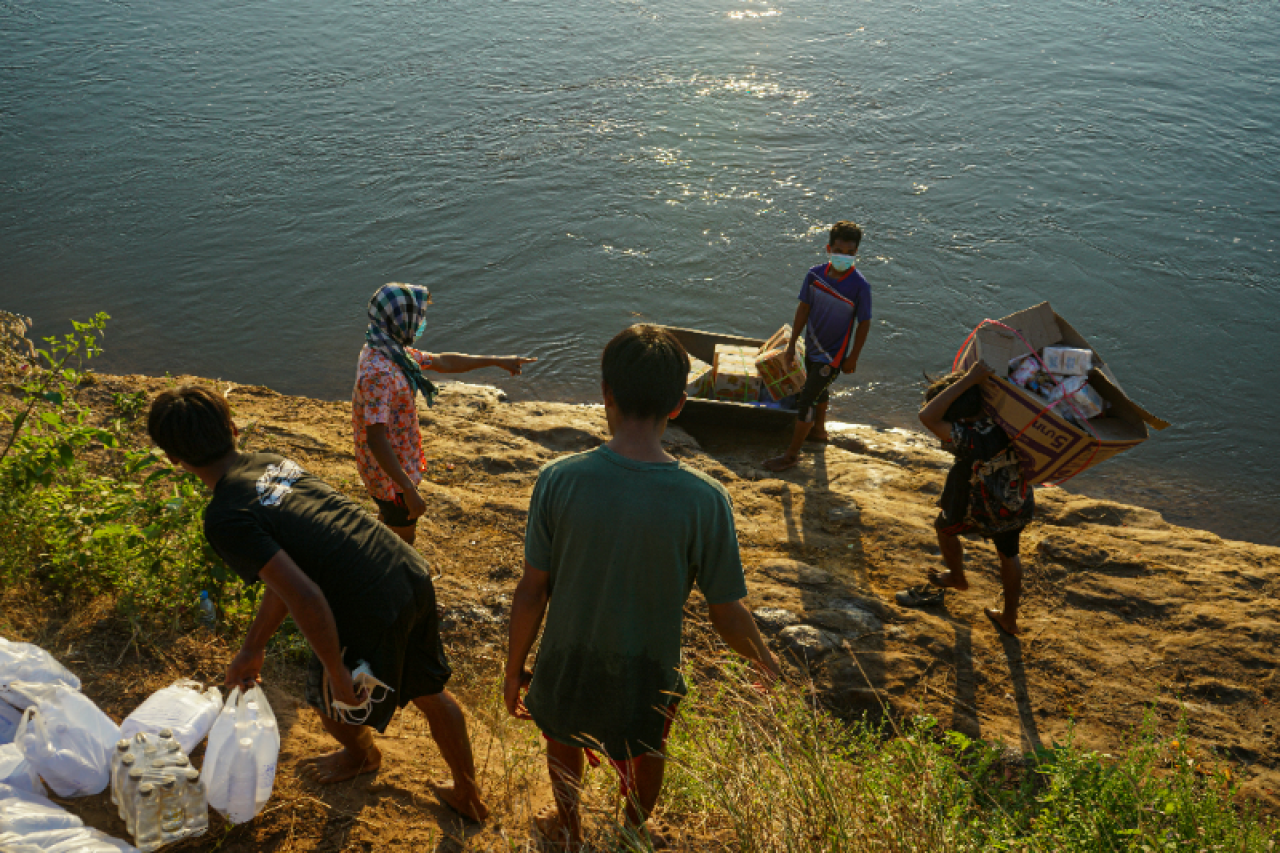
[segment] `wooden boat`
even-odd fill
[[[749,404],[689,397],[675,424],[683,426],[709,425],[761,429],[777,429],[794,423],[796,409],[771,408]],[[662,326],[679,340],[689,354],[709,364],[713,362],[715,345],[720,344],[757,347],[763,345],[764,340],[669,326]]]

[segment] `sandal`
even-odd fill
[[[944,604],[946,590],[928,583],[915,586],[895,593],[895,599],[900,605],[908,607],[920,607]]]

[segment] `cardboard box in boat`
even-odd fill
[[[722,344],[716,344],[712,375],[712,395],[716,400],[747,403],[753,403],[760,399],[760,379],[754,363],[757,348]]]
[[[794,363],[785,358],[785,352],[791,338],[791,326],[787,323],[765,342],[759,349],[755,360],[755,364],[765,391],[775,402],[799,393],[806,381],[806,374],[804,366],[804,339],[797,341]]]
[[[1160,431],[1170,425],[1143,409],[1126,395],[1103,358],[1075,329],[1046,302],[1000,319],[1000,325],[985,323],[979,326],[957,359],[956,369],[965,370],[980,358],[996,371],[996,377],[982,385],[986,411],[1014,438],[1021,457],[1024,476],[1033,484],[1063,480],[1144,442],[1149,436],[1148,426]],[[1010,382],[1005,376],[1010,360],[1028,353],[1028,344],[1037,351],[1056,345],[1092,350],[1093,358],[1087,381],[1109,405],[1102,416],[1086,421],[1087,429],[1069,422],[1059,411],[1045,408],[1046,400]]]
[[[686,392],[690,398],[710,398],[712,383],[712,365],[693,356],[689,356],[690,368],[687,381]]]

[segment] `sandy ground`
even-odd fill
[[[1022,538],[1026,574],[1021,639],[998,635],[981,611],[1000,602],[995,552],[986,542],[967,542],[972,588],[936,607],[916,611],[897,606],[893,596],[940,562],[931,523],[949,459],[924,435],[842,425],[828,446],[808,452],[795,470],[774,476],[758,467],[784,436],[669,430],[668,450],[723,483],[732,493],[753,611],[797,679],[805,678],[837,714],[932,714],[948,727],[1024,750],[1063,741],[1073,727],[1076,740],[1103,751],[1121,747],[1150,708],[1167,732],[1184,716],[1196,745],[1230,763],[1246,794],[1272,812],[1280,810],[1280,747],[1272,734],[1280,723],[1276,607],[1280,592],[1280,549],[1224,540],[1211,533],[1168,525],[1157,513],[1052,489],[1038,490],[1039,516]],[[465,826],[432,795],[428,783],[445,772],[420,714],[402,712],[379,742],[386,756],[381,772],[326,789],[296,777],[294,762],[329,747],[312,714],[300,705],[297,663],[282,656],[270,659],[264,676],[285,737],[276,793],[263,816],[233,829],[215,818],[210,835],[175,847],[182,850],[398,850],[527,849],[530,815],[548,796],[535,732],[503,715],[497,695],[505,649],[505,617],[522,562],[522,538],[527,502],[538,467],[558,455],[592,448],[607,438],[600,407],[508,402],[496,389],[448,383],[434,409],[421,411],[430,469],[422,487],[429,506],[417,543],[436,573],[447,645],[459,671],[452,686],[467,707],[483,783],[497,809],[484,827]],[[85,693],[119,721],[152,691],[182,676],[217,682],[238,638],[193,634],[171,643],[135,636],[109,611],[69,615],[50,612],[25,592],[9,590],[0,601],[0,634],[41,643],[82,677]],[[253,449],[278,451],[363,501],[350,446],[349,403],[310,400],[220,382]],[[92,393],[104,407],[118,391],[156,391],[179,379],[104,377]],[[70,803],[89,822],[117,836],[125,834],[104,795]],[[696,594],[688,609],[695,616],[705,609]]]

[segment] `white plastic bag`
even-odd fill
[[[21,711],[0,698],[0,745],[12,743],[15,736],[17,725],[21,717]]]
[[[279,751],[280,741],[276,719],[261,688],[256,685],[247,691],[236,688],[232,690],[209,735],[201,777],[206,789],[209,805],[235,823],[242,823],[252,819],[265,805],[272,791]]]
[[[0,637],[0,691],[6,689],[11,682],[59,683],[78,690],[82,684],[78,678],[54,659],[50,653],[33,644],[12,642]]]
[[[99,794],[109,784],[110,754],[119,738],[119,727],[90,700],[77,691],[60,684],[40,686],[42,690],[29,692],[38,696],[37,702],[26,710],[19,725],[15,742],[25,757],[54,792],[63,798]]]
[[[73,828],[42,831],[20,835],[13,833],[0,834],[0,850],[4,853],[138,853],[136,848],[122,840],[111,837],[91,827],[82,826]]]
[[[157,734],[164,729],[170,729],[184,752],[189,755],[210,731],[222,707],[221,691],[211,685],[206,692],[198,681],[181,680],[154,693],[129,715],[120,726],[121,738],[131,738],[139,732]]]
[[[82,820],[43,796],[5,784],[0,784],[0,837],[7,833],[23,836],[35,832],[82,827]]]
[[[0,783],[31,792],[43,796],[46,792],[33,766],[25,758],[15,744],[0,745]]]

